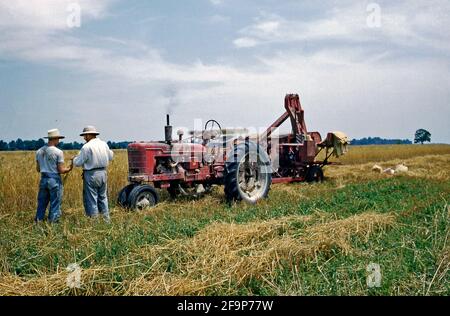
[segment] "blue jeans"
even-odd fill
[[[103,216],[105,220],[109,220],[109,213],[107,191],[107,174],[106,170],[95,170],[91,171],[83,171],[83,199],[86,215],[90,217],[97,217],[99,213]]]
[[[63,191],[63,185],[59,174],[42,173],[39,187],[38,199],[38,203],[36,215],[35,220],[36,222],[44,220],[47,207],[50,203],[49,213],[48,218],[49,222],[57,222],[61,216],[61,206]]]

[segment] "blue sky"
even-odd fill
[[[139,140],[162,139],[165,114],[171,112],[173,125],[192,128],[196,119],[216,118],[223,126],[260,128],[271,124],[283,111],[283,101],[285,93],[299,93],[306,113],[306,120],[309,130],[318,130],[324,137],[327,131],[342,130],[352,137],[377,136],[392,138],[412,138],[416,129],[423,128],[430,130],[434,142],[450,142],[450,130],[447,122],[450,116],[450,2],[446,0],[414,1],[354,1],[196,0],[185,1],[101,0],[0,0],[0,139],[31,139],[44,136],[48,129],[59,128],[71,140],[79,140],[79,131],[86,125],[96,125],[106,140]],[[72,12],[68,8],[74,2],[81,8],[81,26],[73,28],[68,27],[67,20]]]

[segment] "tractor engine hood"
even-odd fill
[[[128,150],[153,150],[169,152],[171,151],[171,146],[164,142],[136,142],[128,145]]]
[[[205,147],[201,144],[189,143],[173,143],[170,145],[164,142],[136,142],[138,143],[133,143],[128,146],[129,153],[139,153],[142,155],[147,155],[146,153],[152,152],[152,157],[170,157],[173,161],[180,162],[187,162],[193,160],[201,162],[206,151]]]

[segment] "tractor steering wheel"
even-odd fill
[[[211,119],[206,122],[203,134],[203,138],[205,138],[206,135],[211,136],[209,137],[213,136],[213,132],[217,129],[214,129],[215,125],[217,125],[219,132],[217,135],[214,135],[215,136],[223,134],[221,126],[216,120]]]

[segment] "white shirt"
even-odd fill
[[[81,167],[85,170],[90,170],[100,168],[106,168],[110,162],[113,158],[113,152],[109,148],[106,142],[103,141],[98,138],[94,138],[85,144],[80,151],[79,155],[74,158],[73,162],[76,167]]]
[[[54,146],[49,146],[45,145],[36,152],[36,161],[38,162],[41,173],[59,173],[57,168],[58,164],[64,164],[64,156],[62,151]]]

